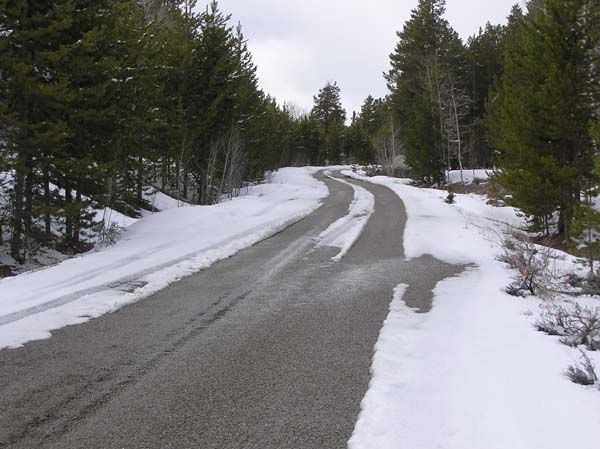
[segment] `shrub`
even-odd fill
[[[600,295],[600,276],[597,272],[589,275],[585,280],[583,284],[583,290],[585,294],[594,295]]]
[[[455,197],[454,188],[452,184],[449,184],[447,187],[448,194],[445,200],[446,203],[449,204],[454,204],[455,202]]]
[[[543,298],[552,297],[555,293],[554,285],[555,277],[551,270],[551,263],[555,258],[552,249],[539,246],[530,241],[528,237],[524,234],[513,231],[503,239],[501,245],[504,253],[497,259],[505,263],[516,272],[512,283],[504,290],[509,294],[516,296],[523,296],[528,293],[532,295],[537,295]]]
[[[541,306],[542,310],[539,318],[534,324],[537,329],[550,335],[554,335],[562,337],[560,341],[566,345],[576,347],[582,345],[590,351],[600,350],[600,308],[593,309],[572,302],[568,302],[563,305],[549,304]]]
[[[382,167],[378,165],[370,165],[365,167],[364,166],[365,176],[369,177],[382,176],[386,175]]]
[[[596,385],[598,382],[598,377],[595,371],[595,367],[593,363],[583,350],[581,352],[581,359],[577,365],[570,365],[565,372],[565,375],[574,383],[586,386]]]
[[[110,225],[106,225],[102,224],[100,229],[98,233],[96,247],[98,249],[114,245],[119,239],[124,229],[115,222],[111,222]]]

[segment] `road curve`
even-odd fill
[[[331,191],[320,210],[275,236],[116,313],[56,331],[51,339],[29,343],[22,348],[0,351],[0,448],[87,448],[312,449],[345,448],[357,418],[361,400],[368,386],[373,349],[397,283],[409,283],[406,301],[423,312],[428,311],[436,282],[461,270],[426,257],[408,263],[404,260],[402,240],[406,217],[402,202],[388,188],[352,180],[375,194],[375,211],[360,238],[340,263],[331,260],[337,249],[315,248],[315,237],[345,213],[352,198],[352,188],[319,175]]]

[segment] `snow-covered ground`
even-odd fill
[[[346,175],[389,187],[401,197],[407,207],[408,219],[404,240],[407,259],[430,254],[446,262],[472,265],[461,276],[441,281],[435,289],[433,310],[426,314],[420,314],[407,307],[402,300],[404,285],[396,289],[389,315],[380,334],[372,367],[373,378],[362,404],[362,411],[349,444],[349,449],[482,449],[596,449],[599,443],[600,415],[600,392],[594,387],[582,387],[572,383],[564,376],[564,369],[579,360],[578,350],[560,344],[557,337],[550,337],[535,330],[532,323],[542,301],[534,297],[517,299],[501,291],[511,281],[512,273],[496,259],[500,249],[497,242],[507,223],[521,225],[512,208],[497,208],[486,204],[485,197],[474,195],[457,195],[455,205],[444,203],[447,192],[409,187],[406,180],[383,177],[368,178],[346,171]],[[600,353],[587,352],[600,368]]]
[[[71,324],[77,324],[118,309],[153,293],[182,277],[207,267],[274,234],[318,208],[321,200],[328,192],[326,186],[311,176],[318,168],[286,168],[272,174],[268,183],[253,187],[247,195],[215,206],[176,207],[164,198],[157,196],[158,202],[168,210],[147,216],[130,224],[116,245],[69,260],[49,268],[0,280],[0,347],[16,347],[28,341],[50,337],[50,331]]]
[[[492,170],[472,169],[465,169],[462,173],[462,180],[460,170],[452,170],[446,173],[448,183],[460,183],[464,181],[464,183],[469,184],[473,183],[476,180],[483,181],[487,181],[492,174]]]
[[[340,248],[340,252],[331,259],[337,261],[341,260],[354,244],[361,234],[374,211],[374,204],[375,202],[373,194],[361,187],[340,179],[329,176],[333,180],[350,186],[354,192],[353,200],[349,207],[348,214],[337,220],[318,236],[317,241],[317,246],[324,246]]]
[[[169,196],[157,189],[151,189],[144,192],[142,197],[150,204],[152,211],[163,211],[175,208],[182,207],[186,207],[191,205],[184,201],[173,198]]]
[[[11,237],[7,225],[3,229],[4,244],[0,246],[0,266],[9,267],[12,274],[18,274],[54,265],[70,257],[54,249],[43,245],[36,249],[33,254],[28,255],[26,262],[19,265],[10,255],[8,241]],[[93,221],[97,223],[104,222],[108,226],[113,224],[123,228],[127,228],[138,220],[108,207],[97,209],[90,206],[87,211],[93,217]],[[10,210],[7,203],[12,185],[13,176],[12,172],[0,172],[0,212]],[[161,207],[156,210],[162,210],[177,206],[177,201],[159,192],[159,199]],[[51,228],[54,235],[62,233],[60,229],[64,224],[61,220],[52,219]],[[50,182],[50,190],[53,194],[64,198],[65,194],[64,189]],[[98,235],[91,234],[86,236],[89,241],[94,242]],[[147,193],[146,198],[151,204],[154,197]],[[90,200],[85,195],[84,200]],[[42,220],[38,216],[37,220]]]

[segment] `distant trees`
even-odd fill
[[[326,84],[314,98],[314,106],[311,112],[311,115],[319,127],[322,145],[316,160],[317,165],[321,165],[325,163],[332,164],[336,164],[343,160],[346,155],[344,151],[344,136],[346,113],[341,104],[340,89],[336,82],[327,82]]]
[[[376,99],[369,95],[364,101],[359,114],[354,114],[352,121],[347,130],[348,141],[347,145],[349,161],[357,163],[372,163],[377,161],[377,152],[374,144],[374,140],[386,121],[386,116],[389,112],[386,101],[381,99]]]
[[[463,169],[467,166],[497,168],[496,180],[511,194],[511,202],[529,217],[533,229],[549,234],[555,231],[568,240],[582,241],[584,230],[590,240],[595,214],[591,212],[600,181],[595,165],[600,145],[600,5],[597,0],[530,0],[524,12],[518,5],[513,8],[505,26],[487,24],[464,44],[444,18],[445,0],[420,0],[398,37],[398,43],[390,57],[391,69],[385,76],[390,92],[388,101],[399,126],[399,138],[406,161],[416,181],[425,184],[438,184],[444,181],[444,170]]]
[[[486,136],[485,116],[486,106],[490,92],[496,81],[502,73],[505,40],[505,36],[510,33],[511,23],[507,26],[486,24],[477,34],[469,38],[466,47],[466,54],[468,65],[468,82],[464,87],[468,87],[467,93],[470,100],[470,115],[466,121],[470,128],[467,136],[470,152],[468,158],[469,166],[479,168],[492,168],[494,163],[494,150]]]

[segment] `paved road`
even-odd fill
[[[375,211],[360,239],[341,262],[331,262],[338,249],[314,248],[314,237],[346,212],[353,195],[349,186],[323,178],[331,193],[318,211],[281,233],[121,311],[55,332],[51,339],[27,344],[24,348],[0,351],[0,448],[85,448],[312,449],[345,448],[359,413],[360,402],[368,386],[373,348],[388,310],[393,288],[401,282],[411,285],[405,298],[412,306],[428,311],[435,282],[460,270],[427,257],[408,263],[403,258],[402,236],[406,218],[402,202],[385,187],[357,182],[375,195]]]

